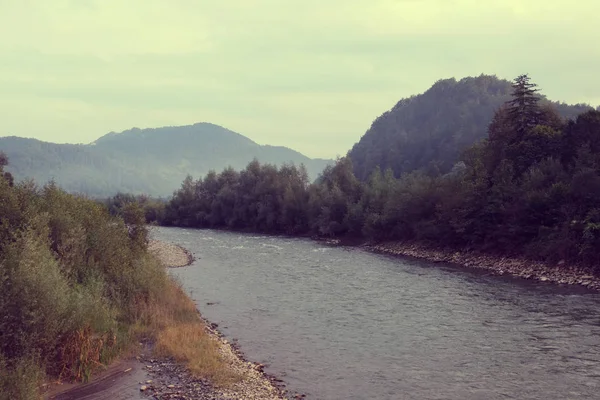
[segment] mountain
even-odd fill
[[[0,150],[8,156],[10,164],[6,169],[18,179],[31,178],[41,183],[54,179],[59,185],[68,191],[85,193],[94,196],[112,195],[117,192],[144,193],[156,196],[168,196],[178,187],[188,173],[197,178],[213,169],[220,170],[228,166],[238,169],[244,168],[254,157],[261,162],[280,165],[284,163],[304,164],[311,178],[315,178],[332,160],[312,159],[286,147],[260,145],[240,134],[216,125],[207,123],[198,123],[194,125],[151,129],[134,128],[120,133],[110,132],[89,145],[59,144],[12,136],[0,138]]]
[[[437,81],[432,87],[422,94],[400,100],[391,110],[387,111],[375,120],[370,128],[349,153],[357,178],[365,180],[378,165],[383,169],[391,168],[397,177],[403,173],[421,169],[436,168],[441,172],[448,172],[457,160],[462,150],[487,137],[487,128],[496,110],[509,99],[512,91],[511,82],[487,74],[476,77],[468,77],[458,81],[454,78]],[[550,103],[562,117],[572,118],[592,107],[580,104],[572,106],[563,103],[551,102],[544,99],[545,103]]]

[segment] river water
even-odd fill
[[[267,364],[266,371],[283,379],[290,390],[305,393],[309,399],[554,399],[600,399],[600,295],[586,290],[525,281],[516,278],[492,276],[483,272],[373,254],[350,248],[330,247],[308,240],[169,228],[154,228],[153,237],[185,246],[199,258],[191,266],[172,270],[195,300],[204,316],[219,325],[219,329],[231,339],[235,338],[250,360]]]

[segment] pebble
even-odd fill
[[[148,245],[148,250],[156,256],[157,256],[163,265],[172,268],[184,267],[190,265],[194,260],[194,258],[190,252],[183,248],[174,244],[164,242],[156,240],[151,240]]]
[[[534,279],[544,282],[551,282],[563,284],[575,284],[585,286],[591,289],[600,289],[600,276],[596,275],[588,268],[566,264],[564,260],[560,260],[556,265],[517,258],[500,257],[465,251],[461,252],[439,250],[416,244],[397,242],[390,242],[382,244],[360,246],[366,249],[375,252],[420,258],[436,262],[449,262],[469,267],[491,270],[494,273],[501,275],[507,274],[527,279]]]
[[[159,400],[174,399],[215,400],[235,400],[239,399],[250,400],[286,400],[283,389],[277,387],[262,373],[254,369],[255,364],[246,362],[237,351],[230,346],[223,345],[220,340],[222,354],[229,363],[232,370],[240,373],[244,377],[240,382],[236,383],[225,389],[212,386],[207,380],[194,377],[181,365],[172,359],[161,360],[160,368],[156,368],[149,372],[152,376],[153,385],[151,391],[144,385],[145,390],[139,389],[153,399]]]

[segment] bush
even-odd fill
[[[44,374],[42,370],[37,364],[35,359],[29,358],[25,358],[19,359],[10,366],[1,354],[0,355],[0,383],[0,400],[30,400],[40,398],[39,387],[44,379]]]
[[[105,206],[89,199],[68,194],[51,183],[40,188],[30,182],[14,185],[6,179],[0,179],[0,316],[0,399],[30,399],[38,397],[40,385],[46,378],[54,380],[86,381],[94,371],[144,336],[157,335],[157,327],[177,318],[183,321],[200,320],[192,304],[175,311],[187,297],[171,282],[159,261],[148,253],[144,211],[134,204],[123,206],[123,217],[111,215]],[[171,319],[165,320],[165,315],[172,315]]]

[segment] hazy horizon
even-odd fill
[[[508,79],[527,72],[549,99],[572,103],[600,104],[600,82],[595,75],[600,58],[600,31],[595,20],[600,8],[598,1],[531,0],[526,3],[518,0],[408,0],[252,1],[132,0],[128,2],[84,0],[26,1],[0,0],[0,136],[14,135],[61,143],[89,143],[108,132],[209,122],[243,134],[258,143],[289,147],[311,157],[331,158],[344,154],[364,133],[376,117],[392,107],[399,99],[426,91],[436,80],[488,74]]]

